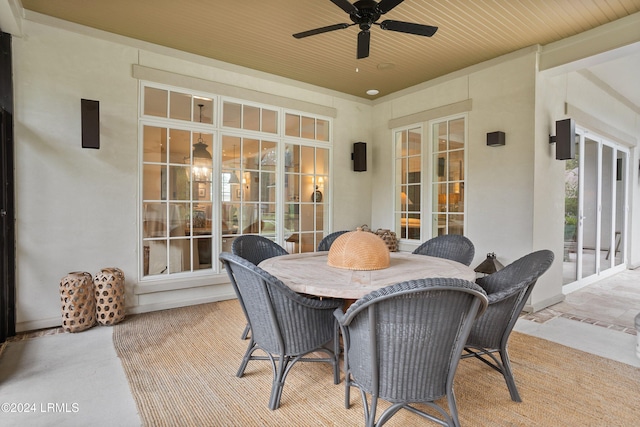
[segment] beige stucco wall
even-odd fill
[[[470,99],[473,106],[468,113],[466,205],[467,219],[465,233],[474,243],[476,250],[473,266],[479,264],[489,252],[495,252],[499,260],[506,264],[534,250],[533,239],[534,137],[535,73],[536,49],[526,49],[415,88],[410,93],[378,103],[374,108],[375,143],[376,156],[385,160],[374,161],[375,168],[372,222],[375,227],[391,227],[393,223],[392,212],[393,172],[388,160],[393,157],[391,131],[388,127],[389,120],[449,105]],[[505,132],[507,145],[500,147],[486,146],[486,134],[495,131]],[[425,147],[429,145],[429,126],[425,121]],[[428,199],[430,188],[425,188],[426,194]]]
[[[555,121],[560,120],[563,110],[562,98],[560,94],[560,88],[553,82],[542,80],[538,74],[536,78],[535,141],[535,157],[533,197],[534,201],[533,212],[533,245],[536,249],[547,248],[553,251],[555,255],[555,260],[548,273],[536,285],[529,300],[530,308],[535,311],[560,301],[564,298],[563,294],[558,292],[562,290],[563,258],[564,245],[563,241],[564,213],[564,189],[565,179],[564,174],[565,162],[555,160],[555,147],[549,143],[549,134],[555,134]]]
[[[81,270],[95,274],[101,267],[116,266],[124,270],[128,284],[137,274],[136,213],[137,207],[137,82],[131,78],[130,64],[138,59],[136,50],[119,45],[25,22],[23,23],[24,37],[13,39],[15,103],[15,155],[17,266],[17,329],[21,330],[60,324],[59,280],[68,272]],[[100,99],[101,131],[101,150],[81,149],[80,98]]]
[[[66,23],[60,28],[24,20],[22,37],[13,37],[15,93],[17,275],[17,327],[18,331],[60,325],[59,281],[68,272],[81,270],[95,274],[103,267],[119,266],[125,273],[128,312],[132,313],[235,297],[225,274],[142,283],[139,279],[138,214],[138,99],[139,83],[132,70],[135,64],[176,74],[256,91],[279,100],[290,99],[293,106],[303,102],[335,109],[333,157],[333,182],[329,192],[335,207],[334,229],[351,228],[370,221],[371,191],[368,179],[370,172],[359,173],[351,171],[352,142],[371,140],[371,102],[291,81],[157,47],[141,48],[134,42]],[[101,146],[99,150],[81,149],[80,98],[100,100]]]
[[[350,229],[365,223],[374,228],[392,228],[393,156],[390,120],[471,100],[468,116],[467,213],[466,233],[477,247],[473,267],[483,260],[487,252],[495,252],[504,265],[535,249],[550,248],[558,260],[540,281],[531,297],[530,307],[538,309],[562,299],[562,262],[563,162],[557,161],[547,139],[555,121],[566,117],[566,104],[596,117],[616,134],[640,136],[640,118],[577,73],[537,74],[538,48],[525,49],[371,102],[292,81],[66,24],[51,26],[26,20],[22,22],[23,36],[14,38],[17,254],[17,313],[18,331],[58,325],[60,321],[59,280],[67,272],[81,270],[95,274],[101,267],[116,266],[125,271],[129,312],[140,312],[234,297],[223,274],[142,284],[138,279],[138,81],[131,72],[134,65],[255,91],[270,96],[332,108],[337,112],[334,120],[331,198],[333,205],[332,229]],[[99,99],[101,112],[101,150],[80,149],[80,98]],[[631,240],[640,241],[640,227],[633,227],[633,213],[639,211],[637,151],[632,149]],[[352,143],[368,142],[368,171],[352,172]],[[486,132],[505,131],[506,146],[486,147]],[[640,264],[640,250],[630,244],[630,264]]]

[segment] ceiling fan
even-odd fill
[[[439,27],[392,20],[385,20],[380,23],[376,22],[382,15],[388,12],[401,3],[404,0],[381,0],[377,2],[373,0],[359,0],[352,4],[346,0],[332,0],[330,1],[348,13],[353,23],[351,24],[341,23],[293,34],[297,39],[341,29],[347,28],[354,25],[358,25],[360,29],[357,40],[357,58],[360,59],[368,57],[370,48],[370,30],[373,25],[378,25],[381,29],[429,37],[433,36]]]

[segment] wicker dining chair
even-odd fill
[[[422,244],[411,253],[416,254],[425,255],[453,260],[469,266],[473,260],[475,252],[474,244],[466,237],[461,235],[447,234],[449,235],[441,235],[428,240]]]
[[[242,235],[235,238],[231,247],[232,253],[245,259],[257,266],[261,262],[266,259],[282,255],[288,255],[287,251],[275,242],[265,237],[258,235]],[[240,339],[246,339],[250,330],[248,321]]]
[[[242,235],[235,238],[232,244],[231,249],[232,253],[237,255],[249,261],[255,265],[257,265],[264,260],[276,256],[287,255],[288,253],[284,248],[273,241],[261,235]]]
[[[472,328],[465,346],[462,358],[475,357],[502,374],[507,384],[512,400],[518,402],[522,401],[516,386],[511,367],[509,355],[507,349],[508,341],[513,328],[539,277],[546,272],[553,262],[555,254],[548,250],[540,250],[522,257],[500,270],[487,276],[475,280],[487,293],[489,304],[484,314],[477,319]],[[494,353],[499,354],[499,360]]]
[[[273,372],[273,380],[269,403],[269,409],[274,410],[279,407],[284,385],[287,375],[294,364],[298,362],[326,362],[333,366],[334,385],[339,383],[339,338],[337,322],[333,315],[334,310],[344,304],[341,299],[310,299],[291,290],[278,279],[255,265],[238,256],[224,251],[219,258],[224,265],[242,308],[251,326],[251,336],[249,344],[236,375],[241,378],[249,362],[255,360],[270,360]],[[261,350],[268,355],[254,355],[255,350]],[[326,353],[326,357],[319,356],[316,352]]]
[[[340,230],[342,231],[338,231],[331,233],[323,238],[320,242],[317,249],[318,252],[323,251],[329,251],[331,246],[336,239],[343,234],[348,232],[350,230]]]
[[[334,312],[343,333],[345,378],[345,408],[350,407],[350,387],[358,387],[363,401],[365,426],[381,426],[402,408],[442,425],[459,426],[458,413],[453,388],[454,377],[466,339],[473,322],[487,307],[487,297],[482,288],[470,281],[452,278],[429,278],[399,283],[370,293],[355,302],[344,314],[341,308]],[[375,421],[378,398],[388,400],[391,404]],[[415,407],[418,402],[436,410],[438,415],[429,414]],[[435,401],[446,396],[449,413]],[[370,404],[366,399],[370,394]]]

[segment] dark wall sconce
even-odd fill
[[[366,142],[357,142],[353,144],[353,151],[352,155],[353,165],[353,171],[359,172],[366,171],[367,169],[366,146]]]
[[[82,148],[100,149],[100,129],[99,106],[99,101],[85,99],[81,99],[81,120],[82,142]]]
[[[504,146],[505,144],[505,133],[500,131],[496,131],[496,132],[487,133],[487,146],[495,147],[496,146]]]
[[[556,136],[549,135],[549,143],[556,143],[556,159],[559,160],[575,159],[575,123],[573,119],[563,119],[565,120],[556,121]]]

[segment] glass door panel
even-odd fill
[[[464,215],[465,153],[465,118],[460,118],[432,124],[432,135],[434,152],[432,158],[432,236],[437,236],[445,234],[464,234]]]
[[[615,190],[613,186],[615,178],[614,148],[604,144],[602,147],[601,178],[600,219],[600,246],[598,252],[600,271],[604,271],[612,267],[612,261],[609,253],[614,244],[613,240],[614,234],[612,229],[613,225]]]
[[[402,239],[410,239],[419,241],[421,237],[421,203],[422,181],[422,128],[407,129],[395,132],[395,188],[395,203],[394,207],[395,223],[395,229]]]
[[[581,261],[582,272],[581,276],[584,277],[596,274],[597,231],[598,207],[598,193],[599,189],[598,182],[598,142],[586,137],[584,138],[584,167],[583,207],[580,222],[582,230],[582,263]]]
[[[285,249],[291,253],[313,252],[322,238],[324,232],[328,227],[328,217],[324,215],[325,209],[328,205],[329,167],[329,150],[324,148],[294,144],[287,144],[285,150],[285,193],[284,230]]]
[[[615,266],[622,264],[625,258],[625,239],[626,231],[625,227],[626,221],[627,173],[628,167],[628,157],[626,152],[617,151],[616,168],[615,193],[616,197],[615,202],[614,247],[613,257]]]
[[[579,169],[579,163],[580,155],[576,154],[576,158],[567,160],[565,164],[565,205],[564,228],[564,244],[563,267],[563,284],[567,284],[573,282],[577,279],[577,231],[578,223]],[[577,146],[575,152],[580,154],[579,145],[576,141]]]
[[[625,263],[624,244],[627,220],[628,152],[615,144],[581,129],[577,131],[578,137],[575,159],[566,160],[565,169],[565,193],[563,285],[571,284],[570,289],[577,289],[593,281],[593,277]]]

